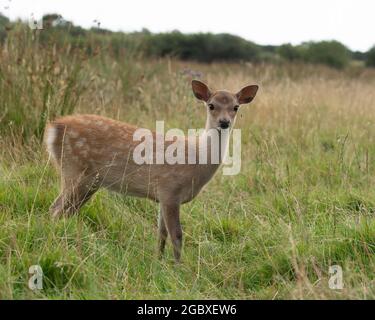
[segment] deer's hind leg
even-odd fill
[[[64,214],[71,215],[77,212],[82,206],[85,203],[92,197],[99,188],[99,181],[98,176],[93,177],[87,176],[81,176],[80,178],[72,179],[64,179],[62,183],[62,190],[59,196],[55,200],[51,206],[49,210],[53,217],[56,218],[61,216]]]

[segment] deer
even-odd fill
[[[52,204],[49,210],[53,218],[72,215],[77,212],[101,187],[126,195],[150,199],[160,204],[158,223],[158,249],[159,257],[163,257],[166,241],[169,234],[172,244],[175,263],[179,263],[181,258],[182,242],[183,235],[180,220],[180,206],[194,199],[202,189],[212,178],[222,163],[222,156],[216,164],[209,161],[204,164],[136,164],[131,154],[139,143],[132,138],[138,127],[112,119],[97,115],[87,114],[62,116],[50,122],[45,126],[44,141],[47,150],[61,177],[61,192]],[[236,93],[225,90],[212,91],[205,83],[197,80],[192,80],[191,85],[194,96],[204,104],[207,111],[206,123],[202,135],[194,138],[197,142],[196,147],[204,138],[210,144],[213,140],[207,139],[207,131],[212,130],[219,132],[230,132],[221,139],[228,140],[240,106],[252,102],[258,90],[258,85],[249,85],[244,87]],[[157,157],[155,149],[152,157]]]

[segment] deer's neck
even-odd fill
[[[206,127],[200,139],[200,143],[204,144],[207,143],[208,164],[211,165],[217,166],[222,164],[228,151],[231,132],[231,129],[221,130],[214,129]]]
[[[223,161],[228,148],[230,134],[230,130],[220,131],[216,129],[205,129],[199,138],[199,146],[204,149],[207,156],[206,162],[202,162],[199,154],[199,161],[200,165],[195,168],[198,170],[197,174],[202,185],[206,184],[213,176],[219,168]]]
[[[226,152],[227,152],[230,134],[230,130],[220,131],[213,129],[205,129],[199,137],[199,147],[197,151],[198,153],[200,148],[204,149],[207,157],[203,162],[200,153],[199,156],[199,165],[195,167],[195,175],[197,178],[197,184],[201,186],[197,189],[200,189],[204,185],[209,182],[220,167],[223,162]]]

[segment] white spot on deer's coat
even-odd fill
[[[75,131],[73,130],[72,129],[69,133],[72,138],[78,138],[79,134]]]
[[[78,140],[76,143],[76,147],[80,148],[84,146],[85,141],[82,139]]]

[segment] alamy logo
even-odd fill
[[[42,268],[38,265],[31,265],[29,269],[29,274],[31,274],[31,277],[29,278],[28,285],[31,290],[39,290],[43,289],[43,273]]]
[[[343,288],[343,274],[342,267],[338,265],[333,265],[329,267],[329,274],[331,274],[332,275],[329,280],[328,282],[329,286],[330,289],[337,290],[342,290]]]
[[[133,135],[133,141],[139,142],[133,150],[133,159],[135,163],[139,165],[146,164],[150,165],[157,164],[223,164],[223,175],[235,175],[239,173],[241,168],[241,129],[224,129],[220,130],[216,129],[189,129],[187,138],[181,129],[170,129],[164,135],[164,121],[156,121],[156,130],[155,135],[151,130],[142,128],[137,129]],[[231,136],[232,136],[232,153],[229,152]]]

